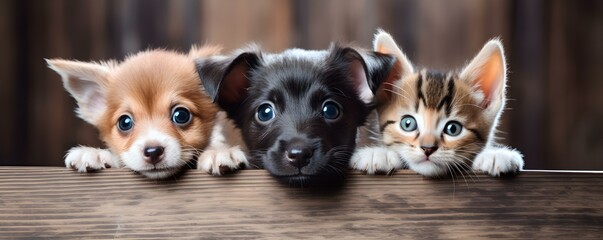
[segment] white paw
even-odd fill
[[[247,166],[248,164],[247,158],[244,152],[237,146],[227,148],[219,148],[207,149],[199,156],[197,165],[199,169],[211,174],[216,175],[221,175],[224,171],[221,170],[234,170],[239,169],[242,165]]]
[[[483,151],[478,155],[476,157],[472,165],[473,169],[481,171],[486,172],[490,175],[495,176],[499,176],[502,174],[515,172],[519,171],[523,169],[524,163],[523,156],[517,150],[504,148],[499,148],[491,147],[493,148],[488,148]]]
[[[65,159],[65,164],[67,168],[72,168],[80,172],[87,172],[91,171],[100,170],[113,166],[115,161],[114,156],[109,150],[82,146],[71,148],[67,153]]]
[[[377,172],[389,172],[403,167],[404,163],[402,159],[397,152],[393,151],[386,147],[364,147],[356,150],[350,162],[350,166],[354,169],[364,171],[368,174],[374,174]]]

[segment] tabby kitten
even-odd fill
[[[375,51],[395,55],[397,60],[394,70],[387,81],[382,85],[377,94],[377,109],[380,135],[378,143],[357,150],[351,161],[351,167],[372,174],[376,172],[388,172],[405,166],[425,176],[433,177],[460,174],[469,169],[483,171],[493,176],[517,172],[523,168],[524,162],[520,152],[494,143],[496,127],[505,104],[506,68],[504,52],[501,42],[495,39],[487,42],[477,55],[460,73],[452,72],[437,72],[426,69],[416,70],[388,33],[380,31],[375,35],[374,46]]]

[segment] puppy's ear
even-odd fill
[[[373,43],[374,51],[385,54],[390,54],[396,57],[396,62],[388,77],[384,79],[382,86],[377,93],[379,99],[388,99],[391,95],[393,91],[393,87],[395,82],[401,80],[404,76],[409,75],[414,73],[414,69],[411,63],[401,49],[399,48],[390,34],[380,29],[379,29],[375,36]]]
[[[504,52],[501,42],[497,38],[486,43],[482,49],[466,67],[461,71],[460,78],[473,84],[475,88],[480,90],[483,95],[482,102],[482,106],[485,110],[494,114],[498,114],[503,108],[505,101],[506,71],[506,66]]]
[[[228,111],[230,108],[237,107],[247,96],[247,89],[249,86],[249,80],[248,76],[250,71],[260,63],[260,59],[259,54],[252,52],[245,52],[233,57],[229,57],[219,56],[207,58],[201,58],[196,60],[197,71],[202,81],[204,87],[209,96],[223,108]]]
[[[343,60],[345,62],[351,77],[355,90],[362,101],[368,104],[373,102],[376,90],[377,90],[383,80],[387,77],[395,62],[395,58],[388,54],[384,54],[376,52],[366,51],[359,52],[352,48],[341,48],[334,46],[331,50],[335,57],[335,62]],[[343,59],[337,60],[339,56],[343,56]]]
[[[80,118],[96,126],[100,118],[106,110],[106,88],[108,84],[108,76],[115,63],[111,62],[101,64],[55,59],[46,60],[49,68],[58,73],[62,78],[64,88],[71,94],[76,101],[78,105],[77,113]]]
[[[192,45],[188,55],[190,59],[203,58],[211,56],[219,55],[222,49],[222,47],[214,45],[206,45],[199,47],[195,45]]]

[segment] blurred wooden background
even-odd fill
[[[164,48],[187,50],[191,44],[220,43],[229,51],[251,41],[259,42],[269,51],[279,51],[289,47],[326,48],[331,40],[350,42],[369,47],[375,30],[380,27],[391,32],[415,64],[442,69],[462,67],[489,38],[500,36],[504,40],[509,62],[509,110],[505,113],[501,128],[505,142],[519,148],[525,155],[527,169],[603,169],[603,1],[524,0],[504,1],[458,0],[453,1],[383,0],[379,1],[363,0],[308,1],[298,0],[159,1],[155,0],[105,1],[81,0],[9,0],[0,2],[0,96],[0,165],[62,165],[64,152],[77,144],[101,146],[95,129],[76,117],[73,111],[75,103],[63,89],[58,75],[46,68],[43,58],[62,58],[83,60],[122,59],[127,55],[148,48]]]

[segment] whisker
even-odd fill
[[[401,97],[405,99],[407,101],[412,101],[405,95],[403,95],[395,91],[389,90],[390,89],[385,89],[385,91],[386,91]]]
[[[467,189],[469,189],[468,183],[463,173],[464,171],[460,169],[456,162],[452,162],[452,166],[454,170],[455,168],[459,173],[463,179],[466,185]]]
[[[479,175],[477,175],[471,166],[470,166],[466,163],[462,161],[459,161],[457,162],[462,164],[472,172],[470,173],[474,173],[472,174],[477,177],[478,181],[480,180],[479,177]],[[473,159],[470,159],[466,157],[461,155],[457,155],[457,157],[460,157],[465,159],[470,162],[473,162]]]
[[[471,167],[462,161],[456,161],[457,167],[458,167],[465,170],[464,171],[474,184],[476,183],[475,180],[472,175],[475,175],[478,179],[479,181],[479,176],[477,176]]]
[[[453,188],[453,199],[454,201],[456,190],[456,184],[454,179],[454,175],[452,171],[451,170],[450,166],[446,163],[443,164],[448,168],[448,169],[451,174],[452,172],[452,174],[451,178],[452,176]]]
[[[386,85],[387,85],[397,89],[398,90],[407,95],[409,95],[407,91],[403,88],[392,83],[387,82],[383,84]]]

